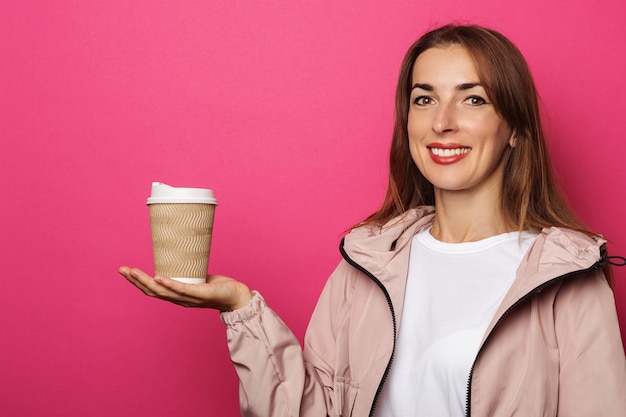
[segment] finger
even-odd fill
[[[165,277],[156,276],[155,280],[165,287],[179,295],[179,300],[186,302],[180,305],[210,308],[225,310],[230,303],[230,299],[233,297],[234,289],[229,286],[225,287],[223,283],[215,284],[209,282],[201,284],[187,284]]]
[[[152,277],[139,269],[131,269],[129,274],[131,278],[138,287],[143,288],[144,294],[185,306],[190,306],[197,305],[200,300],[192,295],[186,289],[187,285],[193,289],[194,285],[181,283],[166,277],[160,276]]]
[[[125,276],[130,272],[130,267],[126,266],[122,266],[118,269],[118,273]]]
[[[119,273],[146,295],[152,297],[157,298],[187,307],[200,306],[203,300],[198,291],[198,284],[185,284],[163,276],[152,277],[140,269],[136,268],[131,268],[124,266],[119,269]]]
[[[140,290],[145,294],[153,297],[157,296],[157,292],[158,286],[155,282],[153,278],[146,273],[141,270],[142,269],[134,268],[122,267],[124,268],[120,268],[120,273],[132,284]]]
[[[126,278],[133,281],[143,281],[150,276],[139,268],[132,268],[125,266],[119,268],[118,272]]]

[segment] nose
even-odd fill
[[[456,120],[454,107],[452,103],[440,103],[436,108],[434,116],[432,123],[432,127],[433,131],[439,134],[443,134],[449,132],[455,131],[457,126],[456,125]]]

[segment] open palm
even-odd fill
[[[231,311],[242,307],[248,303],[252,297],[250,289],[244,284],[229,277],[218,275],[208,275],[206,283],[198,284],[188,284],[179,282],[166,277],[157,276],[153,277],[138,268],[124,266],[119,269],[119,273],[146,295],[168,301],[186,307],[199,307],[216,309],[222,311]]]

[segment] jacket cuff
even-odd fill
[[[237,310],[219,313],[222,321],[226,326],[231,327],[235,325],[249,320],[260,315],[267,306],[264,299],[258,291],[252,290],[253,296],[250,302]]]

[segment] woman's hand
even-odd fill
[[[232,311],[244,306],[252,299],[252,293],[246,285],[231,278],[219,275],[209,275],[205,284],[185,284],[166,277],[157,276],[151,277],[140,269],[124,266],[119,269],[119,273],[148,296],[159,298],[186,307],[195,307],[212,308],[222,311]]]

